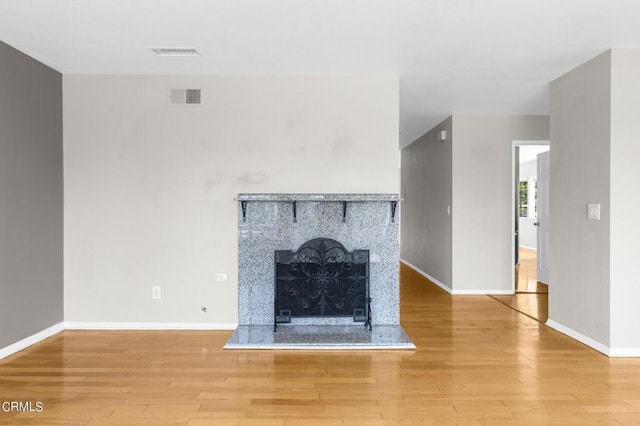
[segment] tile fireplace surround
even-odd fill
[[[228,349],[416,349],[399,323],[399,237],[398,216],[399,195],[395,194],[238,194],[238,327],[224,347]],[[372,330],[366,329],[362,323],[354,323],[352,318],[291,318],[291,324],[280,324],[274,333],[274,254],[276,250],[297,250],[303,243],[316,238],[329,238],[340,242],[348,251],[369,250],[371,312]]]

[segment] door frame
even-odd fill
[[[515,214],[513,214],[516,202],[515,193],[515,181],[516,177],[515,173],[516,169],[516,147],[531,145],[545,145],[550,146],[550,140],[513,140],[511,148],[511,179],[510,188],[511,186],[510,197],[511,201],[510,205],[511,215],[509,236],[510,234],[511,259],[510,264],[511,272],[511,290],[512,294],[515,294],[515,240],[514,235],[516,223],[515,222]]]

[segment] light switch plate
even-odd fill
[[[153,286],[152,289],[152,299],[154,300],[158,300],[162,298],[161,286]]]
[[[602,206],[598,203],[588,203],[587,208],[587,219],[590,220],[600,220],[600,206]]]

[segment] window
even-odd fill
[[[526,181],[524,180],[519,182],[519,217],[528,218],[537,218],[537,205],[538,201],[537,192],[537,181],[535,177],[529,177]]]
[[[528,217],[528,181],[519,181],[519,217]]]

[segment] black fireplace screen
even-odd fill
[[[337,241],[326,238],[318,238],[306,242],[295,252],[284,250],[275,250],[275,311],[274,332],[278,323],[290,323],[292,317],[353,317],[354,322],[363,322],[371,328],[369,288],[369,250],[356,250],[349,252]]]

